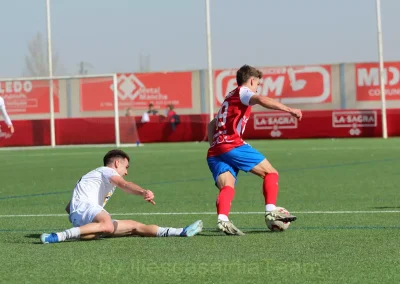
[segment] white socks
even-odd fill
[[[229,221],[229,220],[228,216],[227,216],[223,214],[218,214],[218,220],[225,221]]]
[[[183,232],[183,228],[177,228],[163,227],[159,227],[158,231],[157,232],[157,237],[166,237],[181,236],[179,235]]]
[[[265,207],[265,211],[269,211],[268,212],[272,211],[276,209],[276,205],[272,204],[267,204]]]
[[[58,232],[57,235],[60,242],[65,241],[71,239],[78,239],[80,236],[80,231],[79,227],[76,227],[69,229],[62,232]],[[157,237],[168,237],[179,236],[183,232],[183,228],[182,228],[181,228],[159,227],[158,231],[157,232]]]
[[[70,229],[69,229],[62,232],[57,233],[58,238],[60,242],[70,239],[76,239],[80,237],[80,231],[79,227],[75,227]]]

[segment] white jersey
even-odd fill
[[[0,112],[1,112],[4,119],[7,125],[12,125],[11,119],[10,118],[7,113],[5,105],[4,100],[1,96],[0,98]]]
[[[100,167],[93,170],[86,174],[79,180],[74,189],[71,202],[71,212],[75,211],[81,202],[84,202],[92,204],[96,204],[102,207],[104,207],[114,192],[116,187],[109,181],[112,176],[119,176],[116,170],[108,167]]]

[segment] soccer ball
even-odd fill
[[[288,229],[290,225],[290,222],[275,221],[271,221],[269,219],[266,223],[268,228],[273,232],[275,232],[284,231]],[[289,213],[285,208],[281,207],[276,207],[276,211],[277,210],[281,212]]]

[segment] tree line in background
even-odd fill
[[[23,76],[32,77],[45,77],[49,76],[48,56],[47,49],[47,44],[46,39],[39,31],[28,43],[28,52],[25,58],[25,68]],[[53,68],[53,75],[65,75],[66,73],[64,67],[62,66],[59,53],[57,51],[53,52],[52,60]],[[139,72],[150,72],[150,55],[143,55],[141,52],[139,55]],[[88,68],[95,68],[91,63],[84,61],[78,62],[78,69],[77,74],[82,75],[86,75],[89,73]]]

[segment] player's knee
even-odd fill
[[[254,167],[251,171],[251,172],[264,179],[268,174],[278,174],[278,172],[265,158],[264,160]]]
[[[269,175],[274,175],[274,174],[279,176],[279,175],[278,171],[273,168],[271,169],[267,170],[269,171],[264,171],[262,175],[260,176],[264,179]]]
[[[233,180],[234,181],[225,182],[221,183],[217,182],[217,186],[219,190],[221,190],[226,187],[235,188],[235,181]]]
[[[114,231],[115,230],[114,225],[112,222],[105,222],[101,223],[101,229],[102,233],[107,234],[112,234]]]
[[[264,179],[268,176],[266,175],[269,175],[274,174],[279,175],[278,171],[274,168],[270,168],[268,169],[264,169],[266,170],[262,171],[260,177]]]
[[[278,171],[274,168],[273,168],[266,174],[275,174],[279,175]]]
[[[236,179],[232,174],[232,173],[228,171],[220,175],[217,180],[217,186],[220,190],[224,187],[226,186],[230,186],[230,187],[234,188],[236,180]]]

